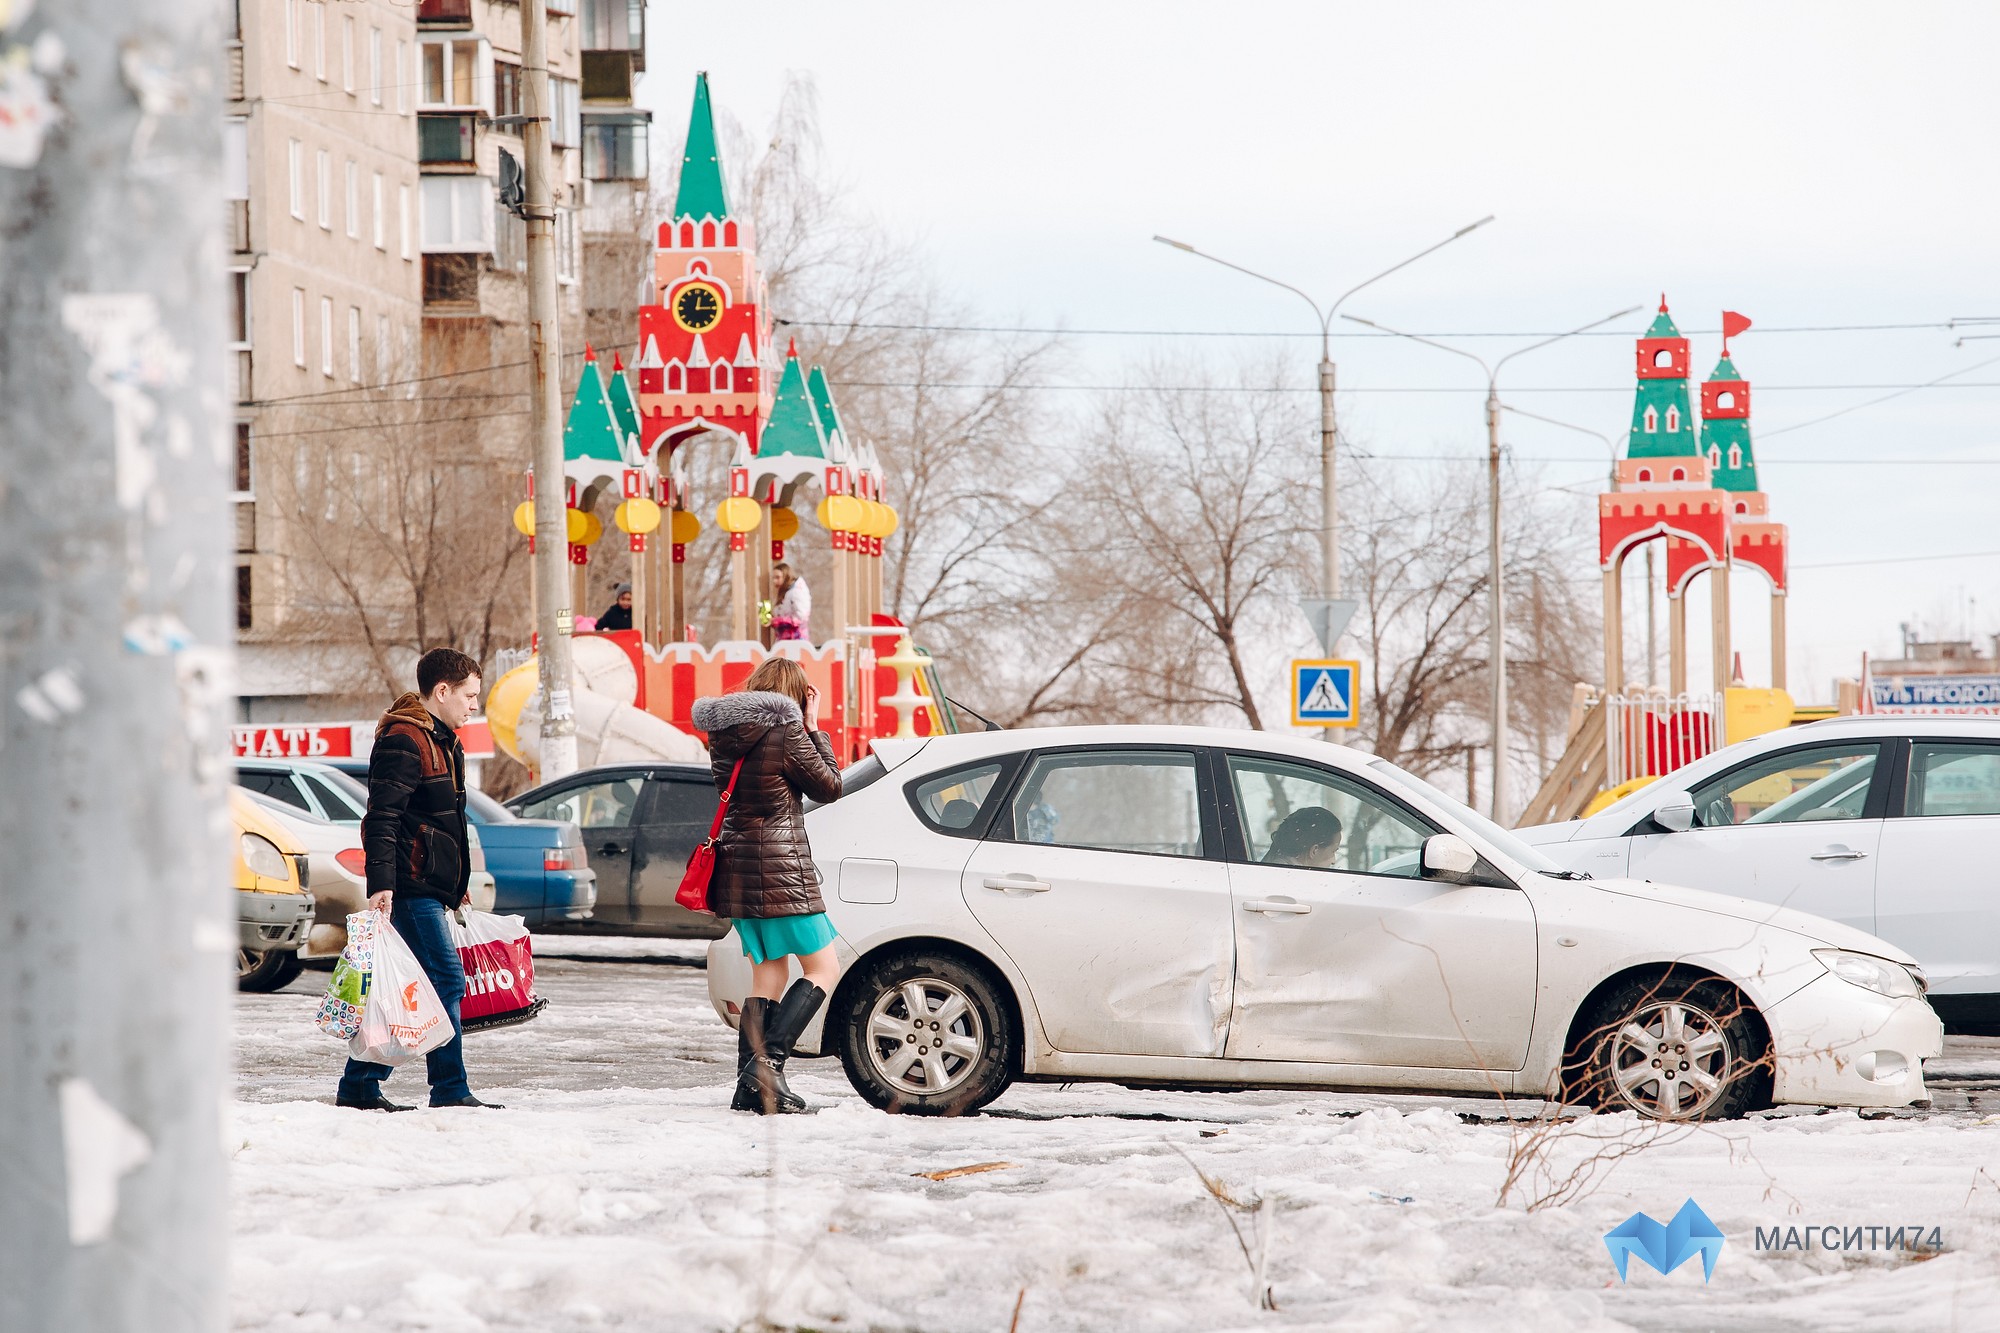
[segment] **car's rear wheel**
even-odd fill
[[[272,992],[283,988],[300,974],[303,965],[295,950],[270,950],[261,952],[238,947],[238,987],[241,992]]]
[[[1011,1083],[1017,1062],[1015,1027],[996,981],[985,970],[947,953],[920,951],[877,958],[847,988],[837,1031],[837,1048],[851,1084],[866,1101],[885,1111],[933,1115],[965,1115],[989,1103]]]
[[[1771,1082],[1768,1049],[1760,1021],[1737,990],[1716,979],[1681,980],[1670,977],[1636,979],[1619,986],[1600,1001],[1571,1053],[1569,1064],[1573,1085],[1602,1112],[1633,1111],[1657,1120],[1708,1120],[1734,1118],[1769,1104]]]

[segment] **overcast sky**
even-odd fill
[[[718,108],[761,131],[792,71],[815,79],[828,160],[862,209],[920,242],[945,281],[991,321],[1099,329],[1255,331],[1293,335],[1273,341],[1077,336],[1072,379],[1091,383],[1164,348],[1218,359],[1285,348],[1310,389],[1313,318],[1297,298],[1148,240],[1164,232],[1327,298],[1487,213],[1498,221],[1352,300],[1347,310],[1414,331],[1476,333],[1559,331],[1636,304],[1619,337],[1577,338],[1513,362],[1501,381],[1509,404],[1604,432],[1622,432],[1631,412],[1632,342],[1664,290],[1693,346],[1697,379],[1714,366],[1723,307],[1756,321],[1732,350],[1751,383],[1762,485],[1793,536],[1792,689],[1822,700],[1865,651],[1893,655],[1904,620],[1951,636],[2000,630],[2000,364],[1815,425],[1779,431],[2000,356],[2000,338],[1954,346],[1953,317],[2000,316],[1994,257],[2000,6],[1681,3],[1653,10],[1598,4],[1072,3],[653,5],[642,100],[657,113],[654,170],[671,175],[695,70],[707,69]],[[1404,341],[1348,337],[1337,343],[1343,428],[1371,451],[1481,458],[1483,375],[1469,362]],[[1522,473],[1545,485],[1590,487],[1603,447],[1588,436],[1512,417],[1504,434]],[[1752,684],[1765,679],[1766,597],[1757,575],[1738,575],[1735,628]],[[1706,600],[1691,605],[1695,685],[1706,679]],[[1477,337],[1459,344],[1489,355],[1535,340]],[[1786,333],[1826,325],[1923,325],[1912,328]]]

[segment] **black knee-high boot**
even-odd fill
[[[738,1076],[731,1106],[733,1110],[763,1112],[767,1101],[766,1092],[771,1083],[768,1050],[769,1015],[774,1003],[762,997],[750,997],[744,1002],[738,1028]]]
[[[796,1042],[826,999],[826,992],[804,978],[794,981],[783,997],[769,1013],[764,1029],[775,1098],[775,1109],[781,1112],[799,1112],[808,1109],[804,1100],[790,1090],[785,1078],[785,1064]]]

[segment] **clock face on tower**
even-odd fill
[[[672,309],[676,322],[685,330],[697,333],[703,332],[714,326],[719,319],[723,309],[722,294],[719,289],[706,283],[694,282],[684,286],[674,298]]]

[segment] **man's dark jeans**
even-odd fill
[[[431,1106],[454,1104],[471,1095],[463,1060],[460,1009],[465,990],[464,968],[447,923],[448,910],[438,900],[398,893],[393,900],[390,923],[416,957],[449,1014],[454,1034],[451,1041],[426,1055]],[[391,1066],[349,1058],[337,1092],[343,1101],[367,1101],[381,1094],[381,1083],[394,1071]]]

